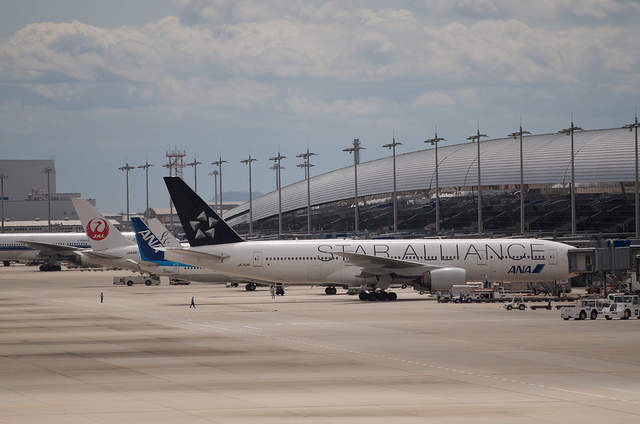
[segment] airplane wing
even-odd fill
[[[83,248],[60,245],[51,243],[32,241],[23,241],[18,241],[33,249],[38,251],[38,257],[45,258],[55,257],[70,260],[75,260],[75,253],[85,249]]]
[[[102,253],[94,251],[83,251],[82,254],[90,258],[94,258],[104,260],[113,260],[122,259],[122,257],[117,255],[114,255],[106,253]]]
[[[407,276],[415,276],[435,269],[444,268],[440,266],[427,264],[405,260],[395,259],[350,252],[333,252],[335,255],[344,257],[348,263],[362,268],[367,273],[375,275],[380,275],[393,273],[398,275]]]
[[[43,254],[57,254],[66,253],[68,254],[75,251],[83,249],[83,248],[74,247],[55,244],[42,242],[32,241],[17,241],[30,247],[35,250],[39,250]]]

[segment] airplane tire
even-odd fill
[[[393,292],[388,292],[387,294],[387,298],[389,301],[393,301],[397,300],[397,294]]]
[[[255,291],[256,289],[256,288],[255,284],[251,283],[247,283],[245,287],[246,291]]]
[[[361,291],[359,294],[359,299],[363,301],[369,300],[368,299],[368,293],[364,291]]]
[[[387,299],[387,293],[384,291],[379,291],[381,292],[377,292],[376,295],[378,301],[386,301]]]
[[[367,299],[370,301],[376,301],[377,299],[377,294],[374,292],[369,292],[368,295]]]

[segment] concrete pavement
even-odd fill
[[[640,320],[616,321],[563,321],[558,310],[507,311],[498,304],[441,304],[408,290],[398,290],[397,302],[364,302],[345,294],[326,296],[322,288],[287,287],[285,296],[272,300],[267,287],[251,293],[238,288],[193,283],[188,286],[113,286],[112,276],[128,274],[122,271],[69,271],[41,273],[35,267],[15,266],[0,269],[0,423],[173,423],[503,423],[601,423],[613,420],[632,422],[640,418]],[[197,308],[188,308],[192,295]]]

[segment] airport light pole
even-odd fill
[[[571,139],[571,175],[570,190],[571,212],[571,234],[575,235],[577,230],[576,225],[576,210],[575,187],[575,166],[574,143],[574,132],[582,130],[582,128],[574,126],[573,119],[572,118],[570,127],[559,131],[559,133],[570,135]]]
[[[280,237],[282,234],[282,206],[281,183],[281,169],[284,169],[281,165],[281,160],[287,157],[280,154],[282,153],[278,152],[278,155],[269,159],[269,160],[274,161],[274,166],[269,169],[275,170],[276,176],[276,180],[278,192],[278,226],[279,230],[278,233]]]
[[[398,221],[397,198],[396,171],[396,146],[403,144],[395,141],[395,137],[393,137],[392,143],[386,144],[381,147],[392,149],[393,163],[393,224],[394,232],[398,232]]]
[[[48,232],[51,232],[51,200],[50,193],[51,195],[50,186],[50,175],[51,173],[55,173],[55,169],[53,167],[47,166],[42,172],[47,174],[47,192],[48,214]]]
[[[141,165],[136,168],[141,168],[145,170],[146,188],[146,201],[145,218],[149,219],[149,183],[148,172],[148,168],[154,166],[153,164],[149,164],[147,160],[144,165]]]
[[[478,232],[481,233],[483,232],[483,227],[482,204],[482,196],[481,173],[481,163],[480,158],[481,154],[480,145],[480,137],[488,137],[487,135],[481,134],[478,127],[477,134],[467,137],[467,140],[477,141],[477,158],[478,180]]]
[[[447,141],[443,138],[439,138],[436,130],[434,139],[429,139],[423,142],[428,143],[435,146],[435,168],[436,190],[436,232],[439,232],[441,228],[440,226],[441,218],[440,202],[439,189],[439,173],[438,150],[438,143],[441,141]]]
[[[510,137],[517,138],[519,135],[520,147],[520,231],[523,235],[525,231],[525,220],[524,197],[524,191],[523,162],[523,134],[531,134],[527,131],[523,131],[521,124],[519,130],[520,131],[509,134]]]
[[[248,166],[249,174],[249,235],[252,235],[253,231],[253,227],[252,206],[252,180],[251,163],[258,160],[254,158],[252,158],[250,154],[248,158],[239,162],[249,165]]]
[[[306,153],[300,154],[295,157],[304,158],[304,163],[297,166],[305,169],[305,177],[307,184],[307,230],[308,234],[311,234],[311,228],[310,195],[310,168],[314,165],[310,163],[310,157],[316,155],[315,153],[310,153],[308,147]]]
[[[220,217],[224,216],[223,215],[223,196],[222,175],[222,165],[223,163],[227,163],[227,161],[222,160],[220,156],[218,161],[214,162],[212,162],[213,165],[217,165],[219,168],[219,177],[220,197],[219,195],[220,201]]]
[[[203,164],[201,162],[197,161],[197,160],[194,156],[194,161],[190,163],[187,163],[186,166],[193,166],[194,168],[194,190],[197,194],[197,165]]]
[[[354,155],[354,185],[355,189],[354,192],[355,214],[355,219],[354,232],[357,234],[359,231],[359,221],[360,217],[359,214],[358,193],[357,170],[357,165],[359,161],[359,150],[365,149],[360,146],[359,139],[354,139],[353,143],[353,147],[343,149],[343,151]]]
[[[640,202],[639,185],[640,187],[639,178],[639,159],[638,136],[638,127],[640,127],[640,123],[638,122],[637,109],[634,123],[623,126],[623,128],[628,128],[630,131],[635,130],[635,237],[640,239]]]
[[[135,167],[131,166],[127,163],[123,166],[118,168],[119,170],[124,171],[125,171],[126,175],[126,203],[127,217],[127,221],[128,223],[130,219],[129,214],[130,216],[129,207],[129,171],[135,169]]]
[[[214,210],[217,209],[218,209],[218,204],[217,185],[217,177],[219,173],[217,170],[215,170],[208,174],[209,175],[213,175],[214,177],[214,206],[215,204]]]
[[[5,231],[5,225],[4,204],[4,180],[9,178],[9,176],[2,173],[0,173],[0,197],[1,201],[2,227],[2,233],[6,232]]]

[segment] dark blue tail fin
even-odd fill
[[[235,243],[244,241],[226,222],[179,177],[164,177],[164,179],[188,240],[191,246],[215,245],[220,244]]]
[[[164,246],[160,240],[153,234],[145,223],[139,217],[132,217],[131,221],[135,230],[136,238],[142,260],[150,262],[157,262],[165,260],[163,251],[161,250]]]

